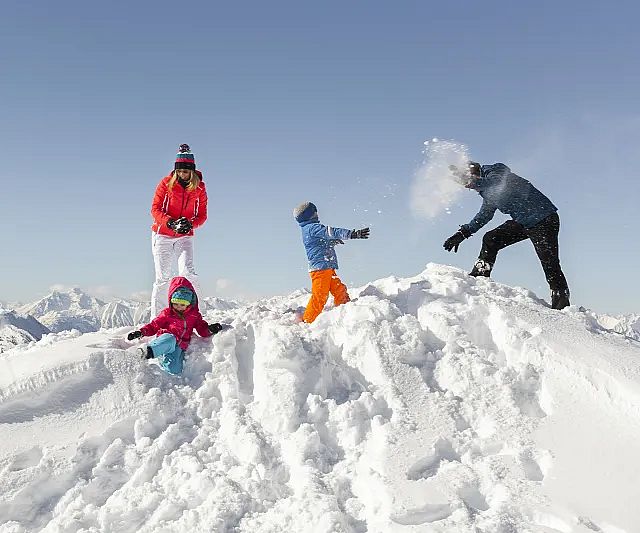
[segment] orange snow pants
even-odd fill
[[[312,293],[303,316],[303,321],[309,323],[313,322],[322,311],[330,293],[334,296],[334,306],[340,305],[350,301],[346,286],[341,282],[334,269],[327,269],[309,272],[312,282]]]

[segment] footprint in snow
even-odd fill
[[[392,521],[402,525],[417,525],[434,522],[445,519],[451,515],[452,511],[449,504],[427,504],[424,506],[419,508],[413,509],[401,514],[392,515],[391,518]]]
[[[454,449],[451,443],[447,439],[441,438],[434,443],[431,453],[417,461],[414,465],[410,467],[407,473],[407,479],[412,480],[427,479],[437,474],[440,465],[443,460],[460,462],[460,457]]]

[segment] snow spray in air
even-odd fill
[[[447,212],[464,190],[449,168],[450,164],[462,168],[469,162],[467,146],[456,141],[440,140],[435,138],[424,142],[424,161],[415,174],[411,189],[411,211],[418,217],[430,219],[434,218],[443,212]]]

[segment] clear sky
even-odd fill
[[[206,295],[249,297],[284,293],[309,285],[304,251],[291,211],[298,203],[311,199],[319,208],[321,221],[340,227],[372,226],[369,241],[352,241],[339,248],[340,276],[351,287],[386,275],[414,276],[430,261],[470,268],[479,250],[482,233],[463,243],[458,254],[445,253],[441,243],[478,210],[482,199],[469,190],[449,213],[428,221],[415,218],[410,211],[410,185],[422,161],[423,141],[436,137],[466,143],[473,159],[486,163],[502,161],[544,191],[560,209],[561,222],[561,259],[576,303],[604,312],[640,312],[639,247],[640,46],[638,2],[378,2],[167,2],[162,0],[134,2],[13,2],[0,16],[0,144],[5,160],[2,166],[0,301],[31,301],[46,294],[52,285],[79,286],[97,294],[126,296],[151,289],[153,274],[149,209],[155,185],[171,170],[179,143],[190,143],[209,190],[209,221],[197,232],[195,261]],[[531,244],[526,241],[500,253],[493,278],[529,288],[548,299],[548,289]],[[486,230],[506,219],[498,214]]]

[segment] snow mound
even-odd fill
[[[416,278],[384,278],[352,292],[353,302],[324,312],[313,325],[297,323],[294,311],[309,298],[303,291],[242,305],[209,309],[206,319],[231,325],[213,338],[192,341],[183,377],[175,378],[136,358],[133,345],[123,340],[128,328],[85,334],[73,331],[45,336],[41,341],[11,350],[0,364],[0,532],[65,531],[405,532],[576,532],[631,533],[640,530],[637,444],[640,438],[640,343],[602,326],[592,315],[572,307],[558,313],[529,291],[469,277],[459,269],[431,264]]]

